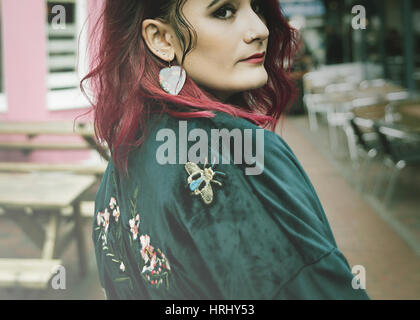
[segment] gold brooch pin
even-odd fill
[[[206,204],[210,204],[213,200],[213,192],[211,182],[218,184],[220,186],[222,186],[222,183],[214,179],[214,176],[218,174],[225,176],[226,174],[222,172],[213,170],[214,162],[212,164],[210,168],[206,168],[207,160],[206,156],[203,170],[197,164],[192,162],[188,162],[185,164],[185,168],[188,174],[187,182],[191,191],[196,195],[201,195],[203,200]]]

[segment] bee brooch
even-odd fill
[[[206,168],[207,163],[207,159],[206,157],[203,170],[197,164],[192,162],[188,162],[185,164],[185,168],[188,174],[187,182],[191,191],[196,195],[201,195],[201,197],[206,204],[210,204],[213,200],[213,192],[212,188],[211,183],[215,183],[222,187],[222,183],[214,179],[217,174],[219,175],[226,176],[226,174],[222,172],[213,170],[214,162],[212,164],[210,168]]]

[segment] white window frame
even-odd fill
[[[0,113],[7,113],[8,109],[7,106],[7,97],[5,92],[0,92]]]
[[[47,70],[47,85],[49,89],[51,84],[57,81],[69,82],[68,81],[77,83],[77,88],[53,90],[48,89],[47,94],[47,109],[51,111],[60,110],[78,109],[90,107],[90,103],[80,90],[78,83],[87,73],[89,59],[87,50],[88,42],[88,26],[86,21],[88,15],[87,0],[74,0],[75,6],[75,15],[76,37],[77,47],[76,52],[78,61],[77,62],[77,71],[72,75],[66,76],[65,74],[52,75]],[[70,80],[69,76],[73,76]]]

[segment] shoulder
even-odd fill
[[[307,180],[303,170],[290,147],[279,135],[274,132],[263,129],[242,118],[233,116],[223,112],[215,112],[215,116],[211,118],[202,118],[180,119],[164,114],[161,118],[152,121],[148,131],[147,139],[140,147],[131,152],[129,159],[129,179],[134,182],[139,179],[150,182],[150,188],[161,188],[163,184],[171,188],[176,188],[179,181],[186,173],[186,163],[191,162],[201,166],[214,163],[218,167],[242,176],[254,176],[260,180],[264,180],[264,176],[272,174],[277,176],[282,173]]]
[[[151,181],[150,188],[161,188],[162,184],[170,188],[177,188],[179,182],[186,174],[186,162],[192,162],[203,167],[206,161],[210,164],[214,163],[216,167],[222,166],[225,170],[234,172],[240,175],[262,175],[267,164],[275,165],[281,163],[287,166],[299,166],[293,152],[280,136],[273,132],[261,128],[242,118],[233,116],[223,112],[215,112],[215,116],[211,118],[201,118],[179,119],[165,114],[151,125],[147,138],[144,143],[130,154],[129,161],[129,179],[134,181],[140,178],[144,181]]]

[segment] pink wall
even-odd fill
[[[7,114],[0,114],[0,119],[17,120],[42,120],[47,119],[46,100],[46,63],[45,4],[45,0],[2,0],[2,7],[4,66],[5,90],[7,94],[8,110]]]
[[[47,91],[46,80],[47,69],[46,28],[46,0],[2,0],[2,19],[3,37],[5,90],[7,94],[7,113],[0,113],[0,120],[21,121],[63,120],[72,119],[88,110],[86,109],[62,110],[54,111],[48,110],[46,106],[46,95]],[[95,21],[98,16],[101,0],[88,0],[89,22]]]
[[[46,79],[47,69],[46,0],[2,0],[2,13],[4,82],[7,99],[7,113],[0,112],[0,121],[37,121],[60,120],[73,120],[78,116],[85,113],[87,109],[64,110],[54,111],[48,110],[46,101],[47,87]],[[74,152],[47,152],[43,151],[30,153],[25,159],[29,161],[42,161],[46,159],[60,161],[64,159],[68,161],[84,160],[90,157],[90,151]],[[100,0],[88,0],[88,8],[91,22],[98,15]],[[17,152],[15,157],[12,152],[1,152],[0,160],[10,160],[15,158],[21,160],[22,156]],[[89,116],[79,119],[92,119],[91,113]]]

